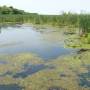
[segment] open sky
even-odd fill
[[[68,12],[69,11],[74,12],[78,12],[78,13],[82,11],[90,12],[90,0],[0,0],[0,5],[2,6],[3,5],[12,6],[16,8],[24,10],[30,12],[34,13],[47,14],[59,14],[63,11]]]

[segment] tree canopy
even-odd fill
[[[8,6],[3,6],[1,7],[0,8],[0,14],[24,14],[25,13],[24,10],[20,10],[12,7],[13,6],[7,7]]]

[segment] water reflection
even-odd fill
[[[24,53],[27,52],[35,53],[39,55],[41,57],[45,59],[50,59],[58,57],[58,56],[72,53],[72,52],[76,50],[72,49],[64,48],[63,41],[62,37],[61,36],[59,31],[57,32],[53,32],[43,33],[39,32],[39,29],[38,31],[34,28],[31,26],[19,25],[15,25],[17,26],[10,26],[3,28],[2,29],[2,33],[0,35],[0,53],[3,54],[14,54],[24,52]]]

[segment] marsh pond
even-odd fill
[[[25,53],[34,53],[41,57],[42,58],[47,59],[51,59],[56,58],[61,55],[69,54],[75,50],[73,49],[64,48],[63,35],[61,35],[61,31],[58,30],[58,31],[51,29],[47,28],[36,30],[38,29],[31,26],[23,25],[18,25],[16,26],[11,26],[13,27],[7,26],[9,27],[3,27],[1,28],[0,39],[0,53],[3,54],[10,54]]]
[[[15,25],[9,26],[11,25],[6,26],[2,26],[0,29],[0,90],[90,90],[90,59],[90,52],[88,51],[78,54],[77,53],[79,49],[65,47],[65,45],[64,41],[67,36],[64,35],[65,28],[55,28],[57,29],[50,27],[51,28],[46,27],[42,28],[38,28],[34,26],[30,25],[17,25],[19,24]]]

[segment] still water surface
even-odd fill
[[[75,51],[74,49],[66,48],[64,48],[63,35],[62,36],[60,31],[54,31],[53,33],[53,30],[49,29],[42,30],[42,32],[31,26],[23,25],[18,25],[14,26],[2,27],[0,30],[0,54],[11,54],[24,53],[31,52],[29,53],[34,53],[43,58],[44,59],[53,59],[58,57],[59,56],[69,54]],[[52,31],[50,33],[50,30]]]

